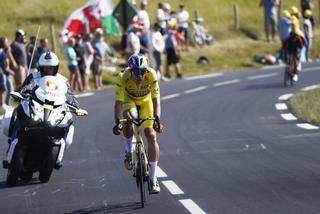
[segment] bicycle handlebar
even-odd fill
[[[149,120],[153,120],[153,121],[157,119],[154,117],[149,117],[147,118],[139,118],[131,119],[125,118],[119,119],[119,122],[129,122],[135,124],[137,126],[141,126],[144,122]]]

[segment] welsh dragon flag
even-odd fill
[[[106,30],[107,34],[116,36],[120,36],[118,25],[113,16],[112,17],[113,8],[112,4],[112,0],[91,0],[80,8],[74,11],[65,21],[63,26],[60,32],[59,37],[60,43],[65,43],[70,38],[82,33],[90,32],[94,32],[96,28],[102,28]]]

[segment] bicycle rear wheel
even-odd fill
[[[137,172],[137,176],[136,176],[138,187],[140,191],[140,196],[141,204],[142,208],[144,208],[146,200],[146,196],[145,181],[145,176],[144,159],[143,152],[141,151],[142,149],[140,145],[138,145],[137,152],[138,153],[137,156],[138,161],[137,168],[138,166]]]

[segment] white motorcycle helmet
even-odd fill
[[[44,52],[40,57],[38,63],[38,70],[40,71],[41,75],[42,76],[51,75],[55,76],[58,72],[59,64],[59,60],[57,56],[52,52]],[[53,73],[48,74],[46,71],[48,67],[53,67]]]

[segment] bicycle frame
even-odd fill
[[[142,129],[141,127],[144,122],[149,120],[153,120],[154,122],[155,118],[154,117],[146,118],[142,118],[144,119],[139,118],[139,110],[138,113],[138,118],[134,119],[120,119],[120,122],[125,122],[134,124],[136,129],[136,145],[134,150],[132,153],[132,157],[133,167],[132,171],[135,178],[136,176],[137,186],[140,190],[141,202],[142,207],[144,207],[145,199],[145,193],[144,182],[148,181],[149,171],[149,164],[147,155],[143,141],[142,134]],[[149,183],[148,184],[148,188],[150,194],[150,192]],[[141,168],[142,165],[142,170]]]
[[[299,56],[294,55],[296,54],[290,53],[286,53],[286,63],[284,77],[284,86],[287,87],[289,85],[293,85],[294,81],[293,80],[294,73],[296,69],[297,69]]]

